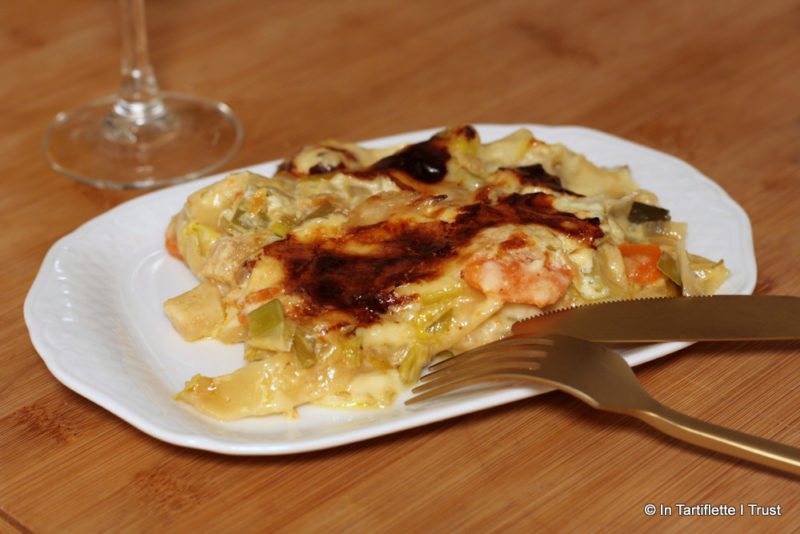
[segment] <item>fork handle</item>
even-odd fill
[[[696,445],[800,476],[800,448],[787,445],[712,424],[678,412],[657,402],[646,409],[627,412],[666,434]]]

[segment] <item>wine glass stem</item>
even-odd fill
[[[144,0],[119,0],[121,23],[122,53],[121,58],[121,88],[112,113],[118,116],[111,119],[116,121],[121,119],[140,125],[162,116],[165,112],[154,71],[149,59]]]

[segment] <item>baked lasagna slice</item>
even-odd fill
[[[550,309],[603,300],[713,292],[728,274],[723,264],[688,254],[685,248],[685,224],[673,222],[651,193],[638,190],[626,168],[602,169],[563,146],[543,143],[525,129],[494,142],[482,143],[474,127],[449,128],[420,143],[376,150],[337,141],[304,148],[281,165],[272,177],[239,172],[192,194],[166,230],[168,251],[185,261],[200,281],[197,287],[164,303],[165,309],[177,331],[188,341],[211,337],[227,343],[243,343],[246,363],[232,374],[214,377],[196,375],[176,397],[221,421],[277,413],[293,415],[298,406],[309,403],[340,407],[380,407],[390,405],[397,393],[415,382],[424,366],[436,355],[459,352],[507,335],[514,322]]]

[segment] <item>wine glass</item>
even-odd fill
[[[240,122],[226,104],[174,93],[160,92],[149,58],[143,0],[119,0],[122,39],[121,86],[119,93],[58,114],[45,132],[42,145],[45,156],[54,169],[75,180],[98,187],[121,189],[145,188],[177,183],[197,178],[222,166],[234,155],[241,145],[243,135]]]

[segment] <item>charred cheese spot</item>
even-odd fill
[[[533,165],[513,168],[509,170],[518,176],[521,185],[543,186],[555,192],[559,192],[579,196],[581,196],[563,187],[562,183],[560,178],[547,172],[541,164],[535,164]]]
[[[424,187],[442,183],[448,175],[448,162],[452,159],[453,145],[453,139],[468,143],[477,139],[477,133],[470,125],[447,130],[423,142],[412,144],[375,162],[367,169],[355,174],[361,177],[371,177],[388,175],[403,189],[431,191],[431,189]]]
[[[361,325],[375,323],[392,308],[408,302],[409,298],[396,295],[395,289],[408,284],[434,279],[442,275],[445,263],[456,257],[480,231],[499,225],[543,225],[589,246],[604,235],[597,219],[582,220],[569,213],[560,212],[552,207],[553,197],[542,192],[524,195],[512,194],[493,204],[475,203],[460,208],[454,222],[434,221],[425,222],[391,221],[350,229],[342,237],[302,242],[294,236],[266,245],[259,255],[276,259],[282,264],[285,275],[282,283],[286,292],[301,297],[306,303],[306,315],[317,315],[334,310],[348,312]],[[506,247],[524,246],[525,242],[512,241],[505,243]],[[260,259],[256,258],[247,263],[251,267]]]
[[[394,154],[380,160],[371,166],[371,171],[383,171],[388,172],[394,176],[395,171],[399,171],[420,182],[430,184],[441,182],[447,173],[447,165],[450,155],[445,143],[441,140],[435,138],[428,141],[412,145]]]

